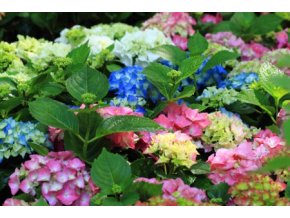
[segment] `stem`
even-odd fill
[[[167,175],[167,168],[165,163],[164,166],[165,175]]]
[[[89,138],[89,127],[86,132],[85,139],[84,138],[83,152],[84,159],[86,159],[88,146],[89,142],[88,140]]]

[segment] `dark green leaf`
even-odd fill
[[[113,133],[124,132],[131,132],[129,131],[137,132],[146,131],[150,132],[154,132],[158,130],[162,130],[163,128],[158,124],[152,120],[148,118],[135,116],[113,116],[102,121],[98,128],[96,132],[96,138],[100,138],[104,136],[109,135]]]
[[[285,137],[286,142],[289,147],[290,145],[290,119],[289,119],[283,122],[283,131],[285,135],[284,137]]]
[[[259,34],[262,35],[275,30],[275,29],[279,27],[279,26],[282,21],[282,19],[278,16],[274,14],[269,14],[260,16],[258,18],[257,17],[250,28],[250,32],[255,34]]]
[[[231,21],[236,25],[240,26],[240,28],[247,29],[251,26],[256,17],[254,12],[237,12],[231,17]]]
[[[206,64],[204,68],[203,67],[202,72],[205,72],[210,69],[217,65],[219,65],[225,63],[226,61],[235,59],[239,57],[239,55],[237,53],[231,52],[224,50],[219,52],[218,52],[210,58],[210,59]]]
[[[47,83],[43,85],[40,91],[40,93],[41,93],[48,97],[51,96],[56,96],[60,94],[64,89],[65,88],[61,85],[56,83],[49,82],[51,83]]]
[[[8,113],[15,108],[20,105],[21,105],[22,101],[23,101],[23,97],[14,97],[16,98],[12,98],[4,101],[4,100],[0,102],[0,110],[2,110],[6,112],[7,113]]]
[[[145,182],[137,182],[133,184],[134,190],[135,188],[138,193],[141,201],[145,201],[152,197],[157,196],[161,196],[162,194],[162,184],[152,184]]]
[[[276,66],[277,64],[277,67],[282,68],[290,68],[290,54],[286,54],[282,56],[278,59]]]
[[[78,72],[73,74],[66,82],[66,87],[69,93],[80,102],[83,102],[82,95],[86,93],[90,93],[95,95],[96,97],[95,101],[101,100],[102,98],[106,96],[109,90],[109,84],[106,76],[103,74],[87,66],[84,66],[81,71]]]
[[[91,171],[91,176],[93,181],[97,186],[101,188],[101,190],[107,194],[113,194],[112,187],[113,189],[113,185],[119,185],[123,192],[132,182],[131,173],[131,169],[129,165],[125,159],[121,155],[108,152],[106,149],[103,149],[101,154],[94,160]]]
[[[195,86],[193,86],[189,85],[191,86],[186,86],[176,97],[172,99],[172,101],[176,101],[176,100],[190,97],[194,95],[195,91]]]
[[[208,43],[206,39],[198,32],[197,31],[194,35],[189,38],[188,43],[188,48],[192,56],[193,55],[200,55],[205,51],[206,51],[208,47]]]
[[[119,65],[117,64],[108,64],[110,65],[106,65],[107,70],[110,72],[117,71],[123,68]]]
[[[228,184],[224,183],[219,183],[218,185],[214,185],[207,189],[207,192],[206,192],[209,198],[213,201],[217,203],[226,204],[230,197],[230,194],[229,196],[228,191],[230,187]]]
[[[78,132],[79,127],[77,118],[74,114],[73,112],[69,111],[67,106],[57,101],[53,100],[49,98],[41,98],[29,103],[29,111],[32,116],[36,119],[42,123],[46,125],[51,126],[58,128],[70,130],[77,132]]]
[[[287,186],[285,190],[285,197],[289,199],[287,200],[290,200],[290,179],[287,183]]]
[[[202,63],[203,63],[204,59],[202,56],[194,56],[196,57],[191,57],[186,59],[182,62],[180,67],[179,69],[181,72],[182,73],[178,80],[178,82],[179,82],[185,79],[190,76],[191,76],[198,70]]]
[[[32,205],[35,206],[49,206],[49,205],[46,200],[42,197],[37,201],[37,202]]]
[[[274,171],[280,169],[288,169],[290,166],[290,157],[288,156],[279,156],[277,157],[273,157],[275,158],[271,159],[264,164],[263,167],[258,170],[258,172],[267,172]]]
[[[90,49],[87,43],[84,44],[72,50],[67,56],[71,58],[74,65],[75,64],[84,64],[86,61],[90,53]]]
[[[33,150],[34,151],[39,154],[43,156],[46,156],[47,155],[49,151],[47,147],[41,145],[35,144],[30,142],[29,145]]]
[[[210,167],[208,163],[202,161],[198,161],[196,164],[192,165],[192,167],[190,169],[191,173],[194,174],[200,175],[201,174],[208,174],[210,171]]]
[[[142,158],[135,161],[131,164],[132,174],[136,176],[137,177],[142,177],[149,178],[154,176],[154,161],[151,159],[146,158]]]
[[[153,110],[154,111],[150,111],[150,114],[147,116],[152,119],[158,116],[164,109],[168,104],[168,102],[164,101],[160,102]]]

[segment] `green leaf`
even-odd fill
[[[198,161],[196,164],[192,165],[192,167],[190,169],[191,173],[194,174],[198,175],[203,174],[208,174],[210,171],[210,167],[208,163],[202,161]]]
[[[280,68],[290,68],[290,54],[286,54],[282,56],[278,59],[276,66]]]
[[[7,113],[8,113],[15,108],[22,104],[23,99],[24,101],[23,97],[14,97],[16,98],[12,98],[4,101],[4,100],[0,102],[0,110],[2,110],[6,112]]]
[[[251,12],[236,12],[231,18],[231,22],[232,22],[236,25],[237,25],[242,29],[248,29],[252,24],[256,17],[255,13]]]
[[[132,182],[131,173],[131,169],[129,165],[125,159],[121,155],[108,152],[106,149],[103,149],[101,154],[94,160],[91,171],[91,176],[93,181],[97,186],[101,188],[101,190],[107,194],[113,194],[112,187],[113,189],[113,185],[119,185],[123,192]]]
[[[258,106],[259,107],[271,116],[274,114],[274,108],[270,106],[270,104],[269,100],[265,94],[258,90],[253,90],[249,89],[247,90],[243,90],[237,95],[237,99],[242,102]]]
[[[71,77],[67,79],[66,83],[66,87],[69,93],[80,102],[83,102],[82,95],[86,93],[90,93],[95,95],[96,97],[95,101],[101,100],[102,98],[106,96],[109,90],[109,83],[106,76],[103,74],[87,66],[85,66],[78,72],[73,74]]]
[[[158,55],[164,59],[169,61],[175,64],[179,65],[186,57],[186,52],[183,51],[177,47],[172,45],[161,45],[163,46],[155,47],[152,51],[152,52]]]
[[[72,60],[73,64],[84,64],[89,56],[90,52],[90,47],[89,49],[88,43],[86,43],[72,50],[67,56],[68,58],[69,56]]]
[[[172,92],[174,92],[173,88],[175,88],[169,83],[171,83],[170,79],[167,74],[172,70],[172,69],[165,66],[161,64],[157,63],[152,63],[144,69],[143,72],[146,76],[146,77],[160,92],[163,95],[169,100],[172,96],[171,95]]]
[[[206,64],[202,71],[203,72],[205,72],[210,69],[217,65],[219,65],[225,63],[226,61],[235,59],[239,57],[239,55],[237,53],[231,52],[224,50],[219,52],[218,52],[210,58],[210,59]]]
[[[289,119],[283,122],[283,131],[285,135],[284,137],[285,137],[286,142],[289,147],[290,145],[290,119]]]
[[[250,28],[250,32],[254,34],[257,34],[262,35],[275,30],[279,26],[282,21],[282,19],[274,14],[269,14],[260,16],[258,18],[257,17]]]
[[[205,106],[200,104],[192,103],[194,104],[190,104],[189,107],[193,109],[198,109],[199,111],[200,112],[205,110],[206,108],[207,110],[207,106]]]
[[[41,98],[29,103],[29,111],[32,116],[37,120],[42,123],[46,125],[51,126],[58,128],[69,130],[73,131],[78,132],[79,128],[77,117],[75,116],[73,112],[69,111],[67,106],[64,104],[49,98]]]
[[[258,172],[269,172],[281,169],[288,169],[290,166],[290,157],[288,156],[280,156],[276,157],[273,157],[275,158],[271,159],[264,164],[263,167],[258,170]]]
[[[228,184],[224,183],[219,183],[218,185],[214,185],[207,189],[207,192],[206,192],[208,196],[211,200],[211,201],[222,204],[226,204],[230,197],[230,194],[229,196],[228,191],[230,187]]]
[[[65,150],[69,150],[74,152],[74,154],[84,160],[83,151],[83,143],[75,134],[70,131],[65,131],[64,134],[64,140]]]
[[[154,161],[151,159],[146,158],[142,158],[135,161],[131,164],[132,174],[138,177],[141,177],[150,178],[154,176]]]
[[[43,156],[46,156],[49,152],[48,148],[44,146],[29,142],[30,143],[28,143],[31,148],[37,153]]]
[[[4,169],[0,168],[0,191],[6,186],[8,185],[8,181],[10,176],[13,172],[13,169],[12,169],[5,167]]]
[[[134,190],[135,188],[138,193],[141,201],[145,201],[152,197],[157,196],[161,196],[163,192],[162,191],[162,184],[152,184],[145,182],[137,182],[133,184]]]
[[[108,64],[110,65],[106,65],[107,70],[110,72],[117,71],[123,68],[119,65],[117,64]]]
[[[279,89],[283,89],[284,93],[289,92],[290,92],[290,77],[284,74],[276,74],[272,75],[272,74],[267,77],[269,78],[268,81],[273,83],[270,85],[273,85],[277,87],[279,87]],[[269,91],[275,92],[275,87],[273,87],[273,91],[271,90]]]
[[[290,181],[288,181],[287,184],[287,186],[285,190],[285,197],[289,199],[287,200],[290,200]]]
[[[193,55],[200,55],[205,51],[206,51],[208,47],[208,43],[206,39],[198,32],[197,31],[194,35],[189,38],[188,43],[188,48],[192,56]]]
[[[190,76],[194,75],[194,74],[200,67],[204,60],[205,59],[201,56],[196,56],[188,58],[183,61],[182,61],[181,65],[179,69],[181,72],[182,73],[177,82],[179,82],[185,79]]]
[[[134,205],[139,199],[139,194],[136,192],[131,192],[127,193],[124,193],[122,197],[121,196],[121,201],[120,201],[124,207],[125,206]]]
[[[158,130],[162,130],[163,128],[155,122],[152,120],[148,118],[135,116],[113,116],[102,121],[97,129],[95,138],[100,138],[104,136],[109,135],[113,133],[124,132],[131,132],[129,131],[138,132],[145,131],[150,132],[154,132]]]
[[[64,86],[61,85],[56,83],[49,82],[49,83],[44,84],[41,89],[40,92],[41,93],[46,96],[48,96],[46,97],[53,96],[51,97],[59,95],[64,89]]]
[[[219,23],[214,26],[213,33],[224,32],[233,32],[233,23],[230,21],[223,21]]]
[[[285,89],[278,84],[273,83],[273,81],[278,81],[281,82],[281,80],[279,81],[279,77],[283,79],[284,78],[288,81],[283,72],[278,69],[278,68],[271,64],[266,62],[267,63],[263,63],[259,71],[259,83],[262,85],[263,89],[276,99],[277,101],[290,92],[286,89]],[[288,83],[287,88],[289,85]]]
[[[154,111],[150,111],[149,115],[147,116],[152,119],[156,117],[165,109],[168,104],[168,103],[167,101],[163,101],[159,103],[153,110]]]
[[[49,206],[49,205],[46,200],[42,197],[37,201],[37,202],[32,205],[35,206]]]
[[[195,92],[195,86],[189,85],[190,86],[186,86],[175,98],[171,99],[171,101],[175,101],[179,99],[187,98],[193,96]]]

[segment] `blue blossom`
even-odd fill
[[[231,88],[235,89],[240,90],[248,88],[250,84],[251,84],[259,79],[257,74],[252,72],[253,73],[244,73],[244,72],[225,80],[219,84],[219,87],[224,88]]]
[[[146,78],[146,77],[142,72],[143,68],[139,66],[129,66],[131,67],[126,67],[118,71],[115,71],[110,74],[109,79],[110,87],[110,91],[114,92],[116,96],[111,100],[110,104],[118,106],[129,106],[133,108],[140,107],[144,106],[149,98],[153,103],[160,99],[161,95]]]
[[[29,154],[34,150],[29,146],[29,142],[36,144],[45,146],[51,148],[52,146],[48,139],[47,135],[43,133],[36,129],[36,124],[29,122],[18,122],[13,119],[12,117],[5,119],[0,122],[0,164],[4,158],[8,160],[11,156],[13,157],[20,156],[24,157],[26,153]]]

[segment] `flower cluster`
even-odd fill
[[[164,109],[163,114],[159,115],[157,118],[153,119],[162,126],[168,129],[175,131],[180,131],[194,138],[201,137],[204,129],[210,125],[210,121],[208,117],[207,113],[199,113],[197,109],[192,109],[186,106],[186,104],[179,105],[175,103],[171,103]]]
[[[257,170],[261,165],[261,161],[257,158],[256,153],[251,142],[242,142],[238,147],[231,149],[226,149],[222,148],[217,150],[216,154],[212,154],[208,159],[208,163],[210,164],[211,172],[208,177],[215,185],[221,182],[225,182],[230,185],[235,184],[245,177],[249,171]]]
[[[229,78],[220,83],[219,87],[224,88],[230,88],[239,90],[246,89],[253,83],[256,81],[258,81],[258,75],[255,73],[241,73],[237,75]]]
[[[245,43],[242,39],[234,35],[233,33],[229,32],[217,32],[219,33],[211,34],[206,34],[206,37],[209,41],[217,43],[233,49],[238,49],[242,56],[242,60],[251,60],[257,58],[261,58],[265,53],[269,51],[270,50],[261,44],[254,42],[249,43]]]
[[[124,148],[128,147],[134,149],[136,143],[139,139],[138,135],[137,135],[133,132],[125,132],[121,133],[115,133],[108,136],[108,137],[115,145],[115,146]],[[108,118],[114,116],[126,115],[137,116],[143,116],[143,114],[141,113],[135,112],[130,108],[126,107],[122,107],[111,106],[97,109],[97,112],[104,118]]]
[[[215,108],[219,108],[225,106],[225,105],[229,105],[235,102],[237,99],[238,92],[237,92],[233,89],[221,88],[217,88],[214,86],[210,87],[206,87],[208,88],[204,89],[201,95],[197,97],[197,100],[202,102],[203,105],[209,107]]]
[[[238,116],[234,115],[230,117],[226,114],[219,112],[214,112],[209,114],[208,117],[212,125],[207,126],[201,138],[205,144],[210,145],[216,149],[221,148],[234,148],[239,144],[246,139],[250,139],[253,135],[254,129],[250,128],[245,124],[242,121]]]
[[[196,163],[196,157],[198,154],[196,147],[191,141],[191,137],[185,134],[181,133],[177,131],[178,132],[170,133],[158,134],[152,137],[151,145],[143,152],[146,154],[158,154],[158,160],[155,164],[171,163],[176,167],[180,166],[184,166],[189,168]]]
[[[185,184],[182,179],[178,178],[174,179],[168,179],[160,181],[159,181],[154,178],[150,179],[144,178],[139,178],[134,181],[136,182],[147,182],[153,184],[162,184],[162,188],[163,194],[162,198],[165,200],[173,201],[173,202],[180,198],[183,198],[190,201],[194,202],[195,204],[199,204],[207,200],[207,198],[204,190],[193,187],[189,187],[191,186]]]
[[[280,198],[279,192],[285,190],[286,184],[275,181],[268,176],[264,175],[252,175],[245,178],[238,183],[231,187],[229,191],[233,198],[233,204],[241,206],[276,206],[274,205],[283,206],[290,206],[290,201],[286,198]]]
[[[196,25],[196,23],[195,19],[191,17],[188,13],[182,12],[161,12],[163,13],[158,13],[156,14],[151,18],[143,23],[143,28],[157,28],[163,32],[166,36],[171,37],[175,45],[176,45],[182,49],[185,50],[187,49],[187,38],[192,35],[193,35],[195,31],[192,27],[192,25]]]
[[[46,135],[40,131],[36,129],[36,124],[29,122],[18,122],[11,118],[1,120],[0,125],[0,164],[3,159],[8,159],[11,157],[15,157],[20,156],[24,157],[26,154],[30,154],[33,150],[29,145],[29,143],[45,146],[51,149],[51,145],[47,139]]]
[[[79,159],[75,157],[72,152],[68,151],[62,152],[51,152],[46,156],[34,155],[30,155],[30,160],[23,163],[20,169],[16,169],[14,173],[10,177],[8,183],[13,196],[14,195],[21,191],[32,196],[37,196],[37,189],[40,189],[42,197],[48,201],[49,205],[73,205],[84,206],[89,205],[91,196],[98,190],[91,181],[89,173],[85,170],[85,164]]]
[[[160,45],[172,44],[171,40],[165,36],[162,32],[156,29],[147,29],[143,31],[137,31],[130,33],[127,32],[121,39],[116,41],[114,47],[113,54],[120,59],[121,62],[127,66],[139,65],[143,67],[147,66],[151,62],[156,60],[160,57],[149,50]]]
[[[156,98],[159,98],[160,94],[148,81],[145,76],[142,72],[143,68],[139,66],[134,66],[130,67],[126,67],[121,69],[122,70],[112,72],[109,77],[110,91],[114,91],[116,96],[111,100],[111,104],[118,106],[129,106],[132,108],[139,108],[145,105],[148,98],[150,98],[154,101],[156,101]]]

